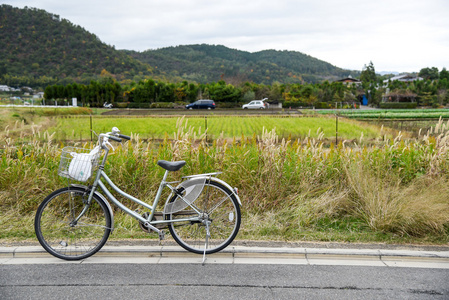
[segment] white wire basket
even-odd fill
[[[58,171],[58,175],[67,178],[77,181],[86,182],[98,168],[98,163],[101,153],[99,145],[93,149],[80,148],[67,146],[62,149],[60,164]]]

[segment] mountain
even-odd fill
[[[129,55],[143,62],[153,66],[168,75],[181,77],[185,79],[204,83],[224,79],[228,81],[252,81],[257,83],[270,84],[274,82],[288,83],[303,82],[317,82],[325,80],[332,80],[350,75],[358,76],[360,72],[345,70],[334,66],[328,63],[299,52],[268,50],[252,53],[228,48],[221,45],[202,45],[188,45],[149,50],[143,52],[127,51]]]
[[[73,24],[69,21],[58,16],[39,9],[29,8],[20,9],[7,5],[0,5],[0,39],[2,43],[0,50],[0,75],[8,77],[25,77],[31,80],[39,78],[43,81],[70,79],[76,81],[88,81],[105,70],[121,79],[131,78],[139,72],[151,74],[151,67],[104,43],[94,34],[90,33],[81,27]]]
[[[117,50],[112,46],[105,44],[95,35],[59,16],[36,8],[17,8],[4,4],[0,8],[0,40],[3,44],[0,48],[0,83],[12,86],[21,85],[44,87],[50,84],[64,84],[72,82],[86,83],[106,77],[112,77],[122,84],[149,78],[174,82],[184,80],[202,83],[216,82],[222,79],[231,83],[239,83],[250,81],[260,84],[316,82],[326,80],[332,80],[350,75],[357,77],[359,72],[342,69],[320,60],[299,52],[268,50],[253,53],[232,49],[219,45],[186,45],[139,52],[127,50]]]

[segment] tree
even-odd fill
[[[211,98],[217,102],[238,102],[241,98],[241,90],[237,88],[230,84],[226,85],[225,81],[220,81],[215,84],[211,85],[210,86],[210,90]]]
[[[255,92],[251,90],[248,90],[245,94],[244,92],[243,99],[245,102],[249,102],[255,99]]]
[[[420,70],[419,75],[421,77],[428,80],[435,80],[439,78],[439,73],[438,68],[434,67],[430,68],[427,67]]]
[[[371,60],[368,66],[365,65],[361,72],[360,79],[364,84],[377,82],[376,81],[376,75],[374,66],[372,62]]]
[[[441,80],[445,79],[449,81],[449,71],[446,70],[446,68],[443,68],[439,75],[439,77]]]

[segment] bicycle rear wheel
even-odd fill
[[[46,251],[56,257],[67,260],[78,260],[86,258],[94,254],[101,249],[106,242],[111,231],[111,216],[107,205],[95,194],[88,209],[76,223],[74,221],[80,214],[85,207],[85,203],[89,195],[85,189],[77,187],[67,187],[58,190],[52,193],[43,200],[37,211],[35,219],[35,229],[36,235],[40,243]]]
[[[205,249],[207,233],[206,222],[208,222],[210,235],[207,244],[206,255],[220,251],[229,245],[234,239],[238,232],[241,221],[241,216],[240,207],[232,191],[221,184],[210,180],[206,180],[201,193],[193,204],[200,211],[200,215],[189,206],[180,211],[166,215],[166,220],[174,220],[169,225],[169,231],[177,243],[185,249],[191,252],[199,254],[203,254]],[[175,220],[192,218],[200,216],[200,220],[193,221],[189,220],[178,222]],[[169,204],[179,199],[177,195],[170,199]]]

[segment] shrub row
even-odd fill
[[[383,109],[414,109],[417,107],[417,103],[415,102],[382,102],[384,103],[380,103],[380,108]]]
[[[138,108],[142,109],[157,108],[173,108],[175,107],[175,103],[171,102],[163,102],[143,103],[127,102],[123,102],[121,103],[117,103],[117,107],[122,108]]]

